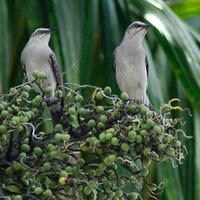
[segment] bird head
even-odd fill
[[[132,22],[134,23],[130,24],[126,30],[125,37],[126,35],[127,39],[134,39],[134,38],[138,40],[139,41],[143,39],[147,31],[150,26],[150,25],[144,23],[139,21],[135,21],[137,22]]]
[[[32,34],[30,38],[31,41],[34,42],[43,42],[41,41],[48,43],[50,39],[51,35],[51,33],[55,31],[54,29],[46,28],[39,28],[35,30]]]

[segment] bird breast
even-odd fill
[[[45,72],[47,76],[46,80],[44,82],[44,87],[51,86],[54,90],[56,87],[56,83],[54,77],[49,60],[49,56],[51,53],[51,49],[46,45],[30,45],[26,46],[22,53],[22,61],[24,64],[26,68],[26,72],[28,81],[30,81],[34,79],[33,75],[32,77],[32,72],[35,70],[37,70]],[[36,87],[35,85],[33,86],[36,91],[38,91],[38,87]]]
[[[116,60],[116,76],[117,82],[121,90],[127,92],[131,98],[141,99],[145,98],[146,94],[147,86],[147,73],[145,63],[145,52],[143,48],[133,49],[123,48],[125,47],[121,48],[119,47],[116,53],[117,55],[115,56]]]

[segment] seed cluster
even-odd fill
[[[91,86],[78,86],[74,89],[67,87],[65,94],[58,90],[53,100],[54,103],[59,102],[62,95],[64,96],[65,105],[60,123],[50,129],[45,129],[45,125],[49,127],[49,116],[46,115],[48,108],[47,103],[52,92],[52,88],[48,87],[43,90],[43,81],[46,77],[44,73],[40,72],[33,72],[35,78],[34,82],[42,91],[41,95],[32,95],[32,83],[24,84],[15,88],[10,89],[9,94],[2,96],[0,100],[0,189],[0,197],[10,197],[15,200],[28,199],[106,199],[121,200],[128,199],[133,200],[138,199],[142,199],[142,188],[146,186],[150,196],[156,198],[159,193],[163,190],[164,184],[155,185],[154,183],[149,183],[146,178],[149,172],[149,167],[152,161],[160,162],[165,161],[170,161],[173,165],[180,164],[185,157],[186,151],[179,138],[178,133],[181,130],[175,128],[175,120],[169,116],[171,106],[167,107],[168,115],[160,114],[147,106],[135,100],[130,100],[127,94],[123,92],[120,97],[112,94],[109,86],[103,89]],[[81,88],[90,91],[91,95],[84,97],[80,95]],[[128,187],[132,189],[128,193],[126,189]]]

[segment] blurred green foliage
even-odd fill
[[[200,111],[200,53],[199,49],[200,43],[200,35],[190,26],[199,27],[199,22],[193,19],[199,19],[199,0],[186,0],[170,1],[169,5],[161,0],[58,0],[36,0],[32,1],[26,0],[0,0],[0,17],[1,21],[0,32],[0,93],[7,93],[9,87],[20,84],[23,79],[20,57],[21,52],[31,33],[38,27],[57,27],[58,31],[53,36],[50,44],[56,53],[63,72],[65,81],[74,83],[89,84],[100,86],[110,85],[114,92],[118,92],[114,74],[111,67],[113,50],[119,43],[128,24],[135,20],[140,20],[145,21],[153,25],[152,30],[147,34],[147,38],[144,44],[147,50],[150,65],[149,86],[149,94],[152,104],[158,107],[162,103],[167,101],[171,98],[177,97],[181,99],[181,103],[183,107],[187,107],[193,112],[193,117],[188,117],[186,113],[182,114],[187,122],[184,130],[194,137],[192,140],[185,142],[189,152],[189,156],[183,165],[178,168],[172,169],[167,165],[163,165],[156,168],[152,166],[152,168],[149,178],[156,180],[166,179],[166,190],[160,199],[175,200],[180,200],[184,199],[191,200],[200,200],[200,161],[198,153],[200,146],[198,139],[200,119],[199,115]],[[183,19],[189,21],[189,25],[184,22]]]

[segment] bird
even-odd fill
[[[44,81],[44,87],[50,86],[52,88],[52,92],[49,99],[46,100],[48,106],[49,103],[49,105],[53,123],[56,124],[60,121],[61,113],[63,106],[63,96],[61,99],[59,103],[50,105],[51,99],[54,99],[51,97],[55,97],[55,93],[57,89],[63,91],[63,83],[60,70],[55,54],[48,44],[51,37],[51,35],[54,31],[54,29],[46,28],[37,28],[32,34],[30,37],[21,54],[21,60],[25,77],[27,81],[31,81],[30,82],[34,80],[33,73],[35,70],[42,71],[46,73],[46,78]],[[41,94],[42,93],[41,89],[37,85],[33,83],[32,87],[36,92]]]
[[[124,91],[128,94],[130,99],[138,100],[144,104],[149,105],[149,101],[148,97],[146,93],[148,84],[148,62],[144,47],[143,47],[142,43],[150,25],[144,23],[139,21],[135,21],[129,25],[125,32],[124,36],[120,44],[115,49],[113,53],[113,60],[112,65],[116,75],[116,80],[120,90]]]

